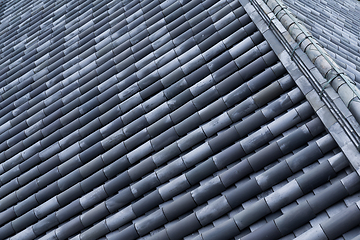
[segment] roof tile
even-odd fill
[[[292,80],[301,79],[302,73],[296,64],[283,56],[284,46],[273,33],[276,28],[270,28],[263,34],[258,31],[265,23],[251,5],[241,6],[245,1],[207,1],[200,3],[193,1],[128,1],[119,2],[101,1],[91,3],[70,1],[67,5],[50,3],[42,8],[30,4],[8,3],[2,19],[0,44],[1,58],[0,85],[3,98],[0,102],[3,130],[0,136],[1,186],[1,220],[0,231],[7,237],[18,238],[30,233],[33,238],[48,239],[72,238],[77,239],[100,238],[152,238],[171,239],[180,238],[215,239],[223,229],[228,237],[259,236],[272,232],[292,238],[299,235],[291,221],[282,222],[292,211],[299,211],[310,195],[303,196],[301,201],[290,197],[286,203],[278,197],[269,196],[291,195],[287,181],[295,178],[305,192],[315,192],[314,199],[308,202],[320,214],[330,210],[325,207],[340,208],[334,203],[350,194],[352,200],[358,189],[357,179],[348,166],[347,159],[322,124],[301,92],[301,82]],[[335,38],[341,50],[333,57],[352,68],[357,64],[342,53],[348,47],[347,41]],[[302,211],[307,228],[301,231],[312,231],[310,215]],[[336,189],[340,189],[338,196],[331,196]],[[312,16],[306,25],[316,22]],[[269,213],[275,208],[284,212]],[[30,222],[19,223],[29,216]],[[15,221],[16,231],[11,226]],[[323,200],[325,195],[332,199]],[[339,234],[345,230],[339,227]]]

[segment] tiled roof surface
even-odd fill
[[[360,84],[360,17],[360,3],[356,0],[349,0],[337,1],[333,0],[325,1],[315,0],[317,1],[305,0],[284,0],[284,2],[296,16],[298,18],[302,20],[313,35],[319,41],[338,64],[343,67],[343,68],[350,77]]]
[[[135,1],[75,1],[2,1],[0,5],[0,239],[183,239],[260,239],[295,238],[306,239],[317,235],[319,239],[352,238],[360,233],[360,211],[357,203],[360,199],[360,178],[350,165],[347,158],[315,112],[314,103],[307,100],[309,95],[319,98],[298,68],[290,70],[278,59],[277,50],[283,45],[275,38],[264,37],[239,1]]]

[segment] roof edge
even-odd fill
[[[341,67],[337,65],[330,55],[326,51],[322,46],[311,34],[300,20],[299,20],[288,10],[286,5],[280,0],[265,0],[265,2],[270,9],[275,15],[274,15],[283,25],[297,43],[298,45],[306,54],[318,69],[322,75],[328,81],[323,86],[325,89],[330,84],[338,94],[358,122],[360,124],[360,91],[356,86],[355,82],[347,75]]]
[[[309,39],[310,32],[303,26],[303,31],[287,31],[290,27],[295,28],[295,22],[292,18],[283,16],[291,13],[287,10],[285,5],[276,0],[268,0],[269,4],[267,4],[262,0],[239,0],[245,10],[264,36],[282,63],[294,80],[309,102],[320,119],[346,156],[352,166],[360,176],[360,130],[359,119],[356,113],[360,113],[360,108],[354,104],[360,103],[355,97],[351,98],[348,105],[345,104],[344,97],[345,90],[352,91],[343,79],[344,76],[349,77],[344,74],[337,74],[334,78],[334,68],[319,51]],[[332,59],[324,50],[322,50],[333,63],[340,69]],[[315,44],[320,47],[321,45],[316,40]],[[355,114],[351,113],[356,106]],[[332,88],[327,86],[331,84]],[[275,31],[270,30],[271,27]],[[332,86],[337,84],[337,87]]]

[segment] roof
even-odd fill
[[[0,239],[7,239],[234,239],[308,239],[313,236],[320,239],[353,238],[360,234],[360,191],[358,137],[360,130],[352,98],[349,105],[343,98],[343,89],[348,89],[348,85],[324,87],[326,81],[321,68],[306,55],[281,20],[272,18],[271,5],[247,0],[233,1],[135,1],[102,0],[98,1],[22,1],[0,1]]]

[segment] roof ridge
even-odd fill
[[[300,48],[304,51],[320,72],[328,81],[323,87],[324,89],[329,83],[333,87],[350,111],[354,116],[358,123],[360,123],[360,91],[356,86],[352,79],[350,79],[341,67],[337,65],[330,55],[326,51],[317,40],[313,38],[309,31],[305,28],[303,23],[294,16],[291,12],[287,10],[287,6],[280,0],[267,0],[266,3],[269,8],[273,11],[274,15],[282,24],[286,28],[297,43]]]
[[[357,157],[353,156],[359,156],[360,142],[360,91],[352,80],[346,74],[325,51],[321,45],[314,39],[309,31],[304,26],[287,8],[280,0],[267,0],[266,2],[261,0],[239,0],[245,9],[266,38],[277,38],[282,47],[275,51],[280,60],[288,70],[291,75],[297,76],[295,72],[291,73],[291,65],[295,64],[300,70],[304,74],[309,78],[309,84],[313,90],[306,89],[301,81],[295,81],[305,95],[319,117],[346,155],[354,168],[358,171],[360,170],[360,164]],[[335,128],[342,132],[342,137],[339,137],[339,132]],[[268,33],[272,28],[272,34]],[[326,87],[329,85],[333,87]],[[289,62],[293,60],[291,64]]]

